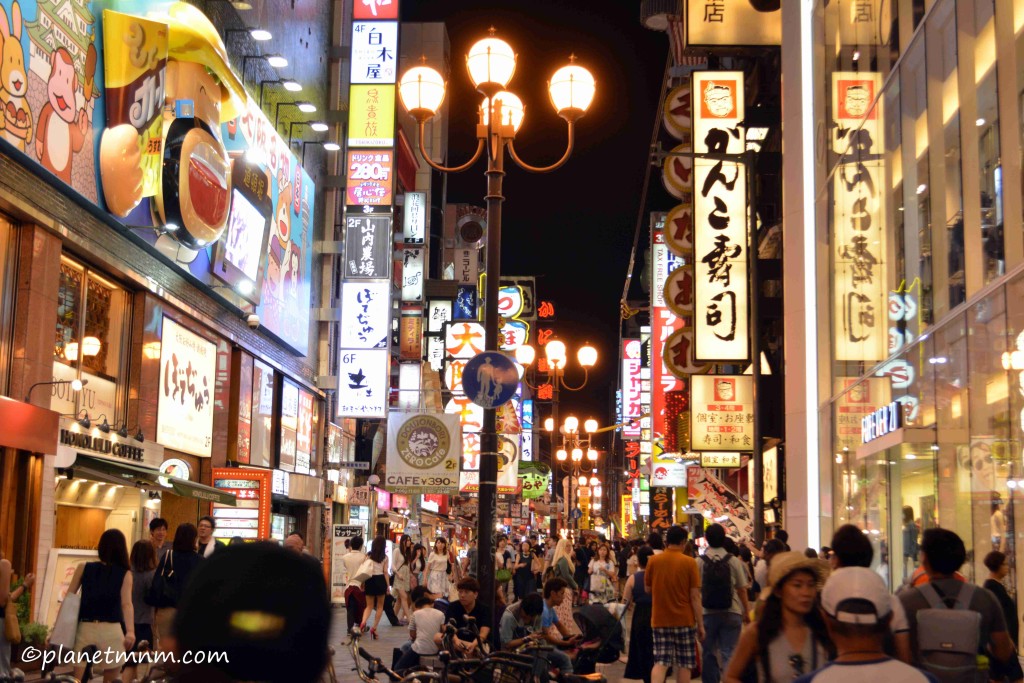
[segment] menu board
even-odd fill
[[[237,537],[247,540],[267,539],[270,532],[271,488],[269,470],[238,469],[232,468],[213,468],[213,487],[236,496],[236,505],[232,507],[216,503],[213,504],[213,516],[217,522],[214,534],[216,538],[228,540]]]
[[[290,472],[295,472],[297,431],[299,406],[299,388],[294,382],[285,379],[282,384],[281,416],[280,423],[280,460],[279,465],[280,469]]]

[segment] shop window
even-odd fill
[[[1009,418],[1011,441],[1019,450],[1024,442],[1024,276],[1019,276],[1007,284],[1007,336],[1005,349],[1000,355],[1000,364],[1009,374]],[[1015,529],[1024,529],[1024,470],[1019,457],[1010,460],[1005,492],[1006,505],[1004,512],[1007,529],[1006,535],[1011,569],[1011,574],[1007,581],[1009,586],[1017,586],[1016,575],[1024,560],[1024,550]],[[1024,604],[1019,604],[1017,609],[1024,609]]]
[[[0,213],[0,392],[6,395],[11,347],[11,314],[13,310],[14,288],[9,280],[13,280],[15,270],[9,266],[14,254],[14,249],[11,242],[15,233],[12,223]]]
[[[55,330],[53,380],[81,379],[88,382],[81,392],[73,392],[67,384],[53,385],[50,408],[63,414],[77,414],[85,409],[92,419],[104,414],[112,425],[118,416],[118,380],[122,376],[124,360],[122,350],[127,347],[129,296],[127,292],[101,275],[68,257],[62,255]]]
[[[268,468],[274,466],[274,409],[275,391],[274,370],[269,366],[255,359],[253,373],[253,394],[250,459],[250,464]]]

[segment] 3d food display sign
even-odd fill
[[[200,10],[186,3],[161,0],[87,0],[74,3],[74,19],[64,16],[64,5],[34,0],[0,0],[0,33],[4,52],[0,77],[0,106],[4,113],[0,136],[62,183],[128,225],[154,227],[137,234],[203,283],[223,282],[235,288],[258,309],[262,327],[302,354],[307,353],[314,196],[313,182],[233,73],[217,30]]]

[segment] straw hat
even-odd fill
[[[784,582],[793,572],[801,570],[810,571],[816,576],[819,590],[824,584],[829,575],[830,569],[829,565],[819,559],[806,557],[802,552],[791,551],[778,554],[772,557],[769,565],[768,584],[762,593],[761,598],[766,599],[771,593],[774,588]]]

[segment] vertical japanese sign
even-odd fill
[[[345,267],[345,279],[383,279],[388,277],[392,246],[391,237],[391,217],[387,215],[372,215],[351,213],[346,218],[345,247],[346,260]]]
[[[639,339],[625,339],[622,344],[622,372],[621,376],[622,410],[622,435],[624,439],[635,439],[640,437],[639,419],[642,413],[641,398],[641,343]]]
[[[651,351],[651,366],[650,385],[652,426],[655,437],[665,434],[665,396],[667,392],[680,390],[683,386],[681,380],[674,375],[666,365],[664,350],[669,339],[678,331],[683,329],[684,322],[667,307],[664,296],[665,286],[671,273],[682,265],[682,259],[670,251],[665,243],[664,228],[664,214],[652,214],[651,218],[652,250],[653,260],[651,296],[653,301],[651,314],[652,326],[650,345]]]
[[[358,21],[353,23],[351,67],[351,84],[392,84],[396,83],[398,31],[398,21]]]
[[[211,457],[213,426],[213,395],[216,370],[216,345],[169,318],[164,316],[162,326],[158,404],[157,441],[167,447],[202,457]]]
[[[748,209],[745,165],[736,161],[724,161],[719,155],[739,155],[745,151],[744,116],[743,72],[702,72],[693,72],[694,120],[694,248],[695,254],[694,309],[694,354],[697,361],[745,361],[749,359]]]
[[[425,243],[427,205],[425,192],[405,192],[403,231],[403,241],[407,244],[421,244]]]
[[[375,85],[350,85],[349,104],[348,147],[394,147],[394,137],[395,85]]]
[[[671,488],[658,486],[652,486],[650,490],[650,520],[649,524],[652,531],[661,532],[667,531],[672,525],[673,521],[673,509],[672,498],[673,492]]]
[[[887,302],[883,259],[886,252],[886,232],[883,225],[882,186],[884,180],[882,156],[884,149],[881,121],[881,102],[871,107],[881,85],[881,73],[837,72],[832,76],[833,151],[840,156],[833,182],[834,220],[834,269],[833,310],[836,359],[842,361],[878,361],[885,358],[888,341]]]
[[[773,9],[761,7],[773,5],[769,2],[753,0],[686,0],[687,12],[685,24],[687,31],[687,45],[719,46],[778,45],[782,42],[781,9],[777,6]]]

